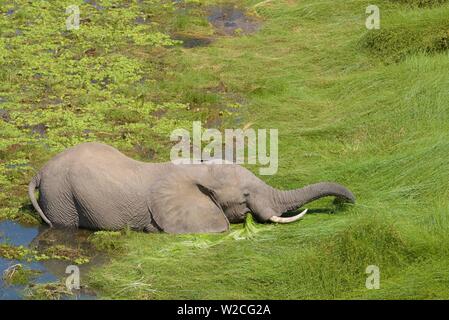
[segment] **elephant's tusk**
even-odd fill
[[[303,211],[295,216],[286,218],[284,217],[273,216],[269,219],[271,222],[280,223],[289,223],[294,222],[300,219],[307,213],[308,209],[306,209]]]

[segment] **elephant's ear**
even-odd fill
[[[198,233],[223,232],[229,230],[229,222],[225,216],[223,211],[214,201],[208,190],[200,184],[196,183],[187,177],[183,177],[173,173],[154,184],[150,193],[149,207],[156,224],[164,231],[170,233]]]

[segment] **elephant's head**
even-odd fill
[[[298,220],[305,214],[306,210],[293,217],[282,217],[283,213],[302,207],[304,204],[325,196],[334,196],[349,202],[355,202],[355,196],[347,189],[339,184],[324,182],[310,185],[303,188],[287,191],[278,190],[267,185],[248,170],[238,165],[201,164],[203,165],[188,165],[178,166],[168,178],[154,188],[152,194],[153,203],[152,208],[153,217],[162,230],[175,233],[212,232],[219,232],[227,230],[230,222],[240,222],[244,220],[247,213],[252,212],[253,216],[260,222],[270,221],[280,223],[288,223]]]
[[[271,221],[281,223],[286,223],[295,221],[302,217],[305,213],[304,211],[296,216],[285,218],[280,216],[285,212],[297,209],[307,203],[322,197],[329,196],[335,196],[349,202],[354,202],[355,198],[353,194],[344,187],[338,184],[325,182],[311,185],[302,188],[289,191],[283,191],[270,187],[248,170],[240,166],[234,165],[224,165],[220,166],[212,166],[210,172],[213,185],[212,189],[218,202],[221,206],[226,216],[230,222],[240,222],[244,220],[246,213],[252,212],[256,219],[261,222]]]

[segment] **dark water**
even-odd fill
[[[207,20],[214,26],[216,35],[227,36],[233,36],[239,34],[247,35],[258,31],[260,27],[260,22],[254,18],[249,16],[246,11],[231,4],[221,4],[223,5],[209,6],[207,12]],[[206,46],[213,42],[214,37],[208,37],[185,34],[176,34],[171,37],[176,40],[180,40],[183,42],[182,46],[186,48],[190,48]],[[178,15],[189,14],[188,6],[186,6],[176,11]],[[183,1],[176,1],[181,3]]]
[[[83,286],[83,276],[91,267],[99,264],[105,261],[106,257],[94,251],[87,239],[91,232],[84,230],[66,230],[50,229],[43,226],[35,227],[27,227],[11,221],[0,221],[0,243],[6,243],[15,246],[22,246],[37,250],[42,250],[55,245],[63,245],[71,248],[80,249],[87,253],[91,260],[88,264],[79,266],[80,272],[81,286]],[[24,268],[37,271],[36,276],[31,279],[29,284],[38,284],[58,281],[63,280],[69,275],[65,273],[67,265],[73,265],[73,262],[52,259],[44,261],[35,261],[29,262],[22,260],[7,259],[0,257],[0,299],[23,299],[24,295],[25,285],[8,285],[3,279],[3,274],[5,270],[14,265],[21,264]],[[85,290],[81,290],[72,296],[62,297],[65,299],[95,299],[95,295]]]
[[[38,228],[34,227],[26,227],[14,222],[10,221],[2,221],[0,224],[0,243],[7,243],[16,246],[21,246],[19,245],[27,246],[31,243],[33,239],[37,237],[38,233],[39,233]]]
[[[256,32],[260,27],[260,23],[255,19],[247,15],[245,11],[239,8],[232,5],[223,5],[219,6],[213,6],[209,8],[208,20],[215,28],[218,34],[227,35],[235,35],[238,30],[242,34],[248,34]]]
[[[211,38],[186,35],[185,35],[176,34],[171,37],[175,40],[181,40],[182,42],[182,46],[185,48],[190,48],[206,46],[212,43],[213,39]]]

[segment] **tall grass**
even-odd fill
[[[408,5],[414,7],[429,7],[438,6],[442,4],[447,3],[447,0],[390,0],[390,1],[402,4]]]
[[[449,82],[447,46],[441,46],[440,40],[447,27],[448,5],[430,9],[386,5],[388,10],[382,14],[381,30],[365,31],[364,24],[365,1],[314,1],[288,2],[281,1],[254,8],[264,21],[263,29],[256,35],[222,39],[211,46],[182,52],[183,62],[175,55],[166,59],[177,62],[173,77],[161,86],[170,91],[173,87],[182,92],[195,92],[224,83],[228,91],[243,98],[248,116],[245,120],[260,128],[279,128],[280,143],[278,175],[263,178],[274,187],[291,188],[320,180],[332,180],[346,184],[358,196],[355,206],[335,206],[327,200],[320,200],[313,208],[331,208],[323,213],[308,214],[302,222],[288,225],[264,226],[250,222],[243,226],[234,226],[231,235],[197,235],[183,236],[131,233],[126,236],[127,254],[116,258],[112,263],[91,273],[90,282],[106,298],[231,298],[311,299],[316,298],[375,298],[380,299],[447,298],[449,294],[446,275],[449,264],[448,238],[449,144]],[[378,265],[381,273],[380,290],[365,289],[367,265]],[[364,43],[365,50],[360,50],[360,43]]]
[[[448,6],[429,9],[401,11],[382,20],[383,27],[377,31],[366,31],[361,41],[361,47],[366,49],[375,56],[381,57],[385,61],[398,61],[411,54],[443,52],[449,49],[449,7]]]

